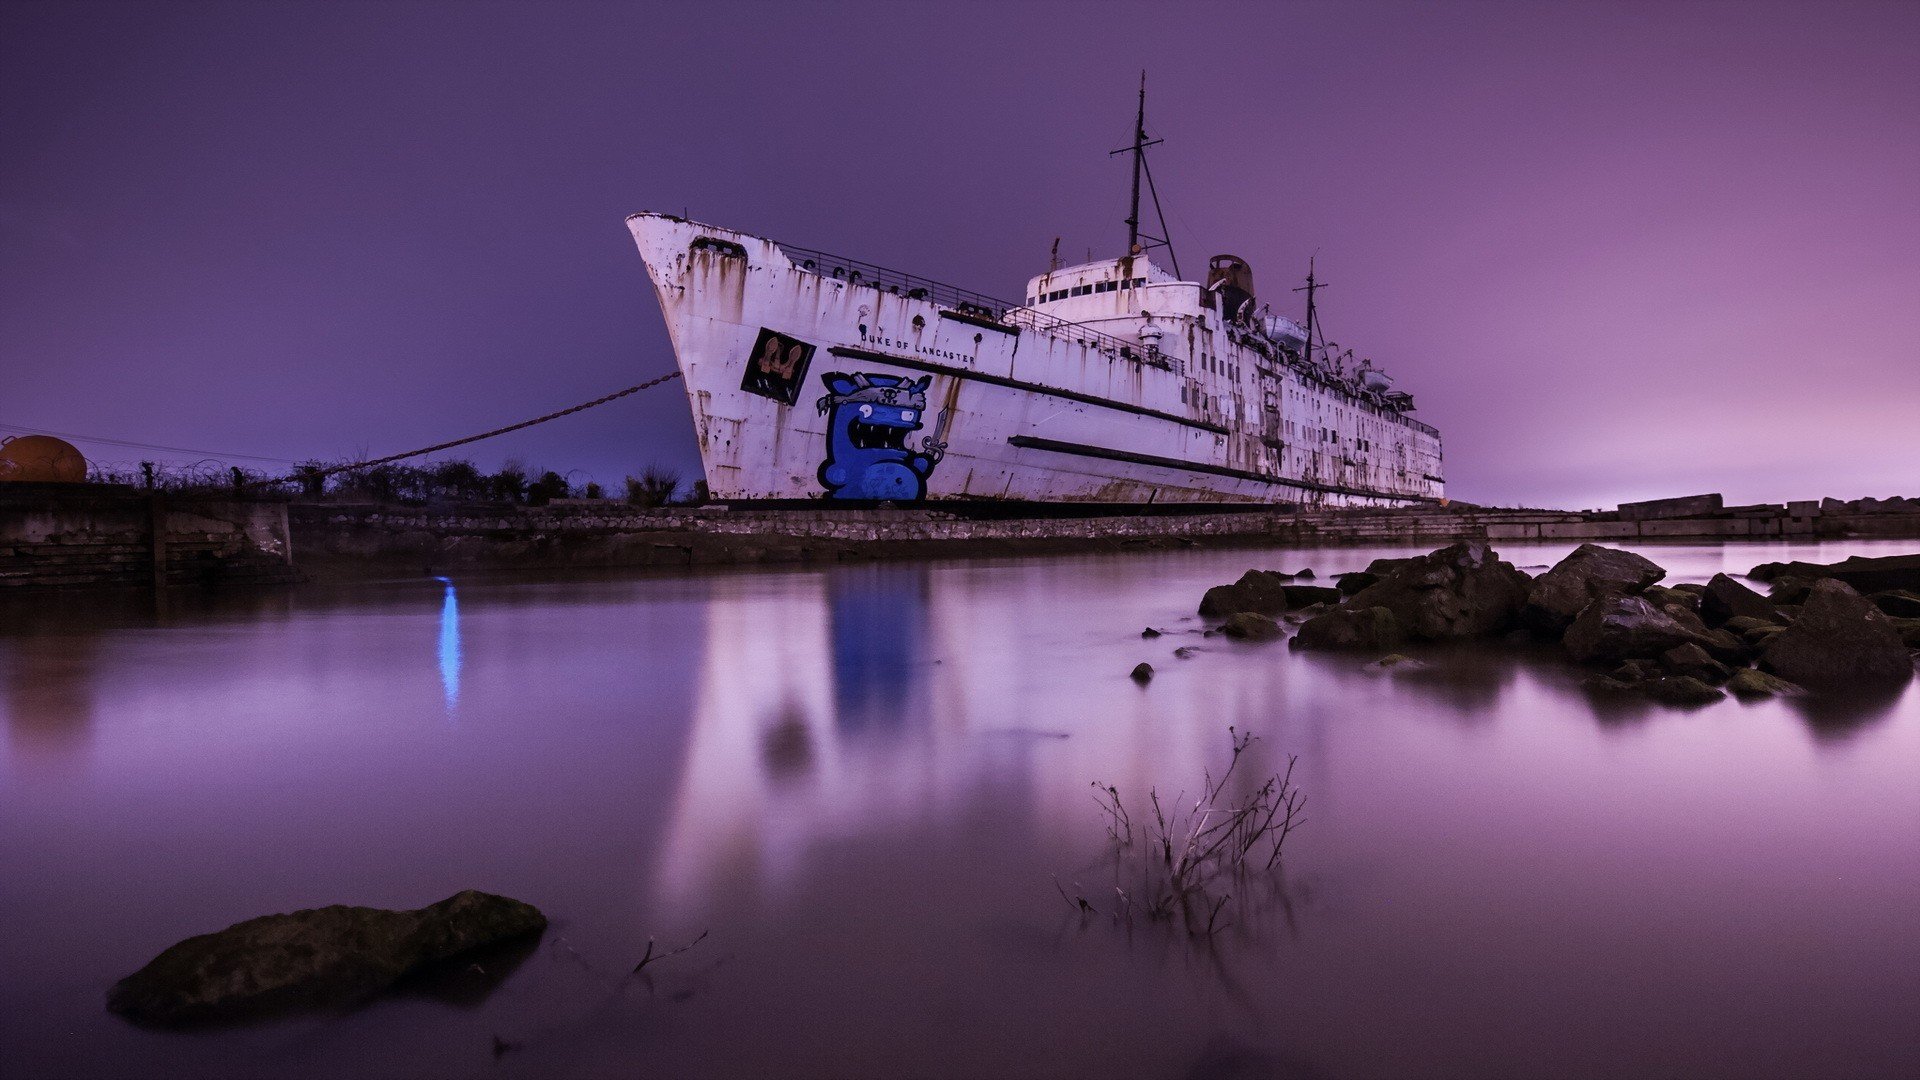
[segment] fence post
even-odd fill
[[[164,496],[156,492],[149,499],[149,513],[151,529],[151,553],[153,586],[157,593],[164,591],[167,583],[166,567],[167,561],[166,512]]]

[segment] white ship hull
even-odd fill
[[[782,247],[768,240],[663,215],[638,213],[627,220],[656,289],[692,408],[710,495],[719,500],[995,500],[1103,503],[1293,503],[1309,505],[1399,505],[1442,498],[1439,434],[1394,411],[1257,354],[1202,308],[1182,318],[1177,300],[1197,286],[1172,281],[1138,257],[1100,265],[1139,286],[1090,286],[1081,304],[1111,305],[1064,322],[1041,303],[1004,311],[955,299],[953,291]],[[1169,339],[1122,337],[1151,302]]]

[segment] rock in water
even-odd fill
[[[1701,595],[1696,592],[1656,585],[1649,585],[1642,594],[1657,607],[1665,608],[1679,606],[1696,615],[1701,602]]]
[[[1708,627],[1718,627],[1735,618],[1757,619],[1769,623],[1781,623],[1783,618],[1777,606],[1767,598],[1722,573],[1713,576],[1701,598],[1700,615]]]
[[[1227,618],[1220,631],[1227,636],[1248,641],[1261,641],[1272,640],[1283,636],[1283,631],[1273,619],[1255,612],[1237,612]]]
[[[1903,685],[1913,676],[1913,660],[1892,620],[1845,582],[1823,578],[1813,584],[1794,624],[1769,639],[1761,656],[1762,667],[1791,681],[1810,686],[1872,688]]]
[[[1772,579],[1769,583],[1768,596],[1778,605],[1797,605],[1804,602],[1816,578],[1793,575],[1785,575]]]
[[[1660,677],[1663,673],[1662,665],[1643,659],[1627,660],[1612,672],[1612,678],[1629,683],[1639,683]]]
[[[1636,682],[1601,674],[1594,674],[1586,677],[1580,684],[1583,689],[1591,693],[1603,695],[1624,694],[1633,692],[1639,687]]]
[[[1908,590],[1894,590],[1874,594],[1871,598],[1884,613],[1895,618],[1920,618],[1920,595]]]
[[[1289,583],[1289,576],[1267,571],[1249,570],[1234,584],[1218,586],[1208,589],[1199,605],[1199,615],[1223,618],[1234,613],[1246,611],[1271,616],[1283,614],[1287,609],[1285,589]]]
[[[1736,696],[1743,699],[1755,699],[1773,696],[1794,696],[1804,692],[1795,684],[1757,669],[1747,668],[1736,671],[1725,687]]]
[[[1784,577],[1796,577],[1808,579],[1829,578],[1839,580],[1862,592],[1875,592],[1900,589],[1920,591],[1920,554],[1870,558],[1856,556],[1833,564],[1816,564],[1799,562],[1762,564],[1753,568],[1747,576],[1757,580],[1774,581]]]
[[[1359,608],[1349,606],[1319,615],[1302,624],[1290,647],[1295,649],[1322,650],[1363,650],[1374,651],[1391,650],[1403,642],[1405,635],[1394,613],[1385,607]]]
[[[1673,676],[1654,679],[1643,684],[1638,688],[1649,697],[1666,704],[1686,706],[1707,704],[1722,699],[1722,690],[1689,676]]]
[[[1365,571],[1358,571],[1336,575],[1337,588],[1340,593],[1349,596],[1355,594],[1376,583],[1380,580],[1379,576]]]
[[[1339,588],[1302,585],[1286,585],[1284,589],[1284,595],[1289,609],[1297,609],[1307,607],[1317,603],[1338,604],[1343,598]]]
[[[468,890],[422,909],[394,910],[337,905],[257,918],[175,944],[109,990],[107,1008],[138,1022],[166,1025],[227,1021],[287,1010],[349,1003],[375,995],[416,969],[482,948],[540,932],[548,921],[535,907],[506,897]]]
[[[1538,635],[1552,640],[1561,636],[1577,615],[1593,600],[1603,595],[1636,595],[1666,575],[1661,567],[1634,553],[1592,544],[1583,544],[1532,583],[1522,615],[1523,624]]]
[[[1408,635],[1415,638],[1434,640],[1496,635],[1513,629],[1530,590],[1531,578],[1504,561],[1484,543],[1462,542],[1404,562],[1374,584],[1354,595],[1348,603],[1356,609],[1383,607],[1391,611]]]
[[[1151,681],[1154,675],[1154,669],[1146,661],[1137,664],[1130,674],[1132,680],[1144,686]]]
[[[1566,630],[1562,642],[1574,659],[1584,662],[1617,664],[1627,660],[1656,658],[1674,647],[1690,643],[1704,644],[1700,635],[1677,620],[1672,614],[1658,609],[1641,596],[1602,596],[1591,602]]]
[[[1776,619],[1763,619],[1740,616],[1729,618],[1720,629],[1743,636],[1748,636],[1759,630],[1774,631],[1783,630],[1787,619],[1783,616]]]
[[[1691,642],[1668,650],[1661,655],[1661,665],[1670,675],[1691,677],[1706,683],[1715,684],[1727,681],[1731,673],[1727,667],[1714,659],[1699,645]]]

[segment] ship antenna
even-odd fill
[[[1141,75],[1133,145],[1111,151],[1110,156],[1126,153],[1133,154],[1133,165],[1130,212],[1126,220],[1129,230],[1128,255],[1140,254],[1155,246],[1166,247],[1176,278],[1181,276],[1175,252],[1167,235],[1169,231],[1144,150],[1165,140],[1148,138],[1144,124],[1146,73],[1143,69]],[[1149,194],[1153,201],[1162,235],[1157,237],[1140,232],[1140,207],[1141,179],[1144,174]]]
[[[1303,360],[1310,364],[1314,332],[1316,328],[1316,313],[1315,294],[1319,289],[1327,287],[1326,283],[1317,280],[1314,269],[1314,256],[1310,255],[1310,266],[1305,285],[1294,288],[1292,292],[1307,292],[1306,344],[1303,349]]]

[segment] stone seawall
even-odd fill
[[[745,510],[724,508],[522,507],[487,510],[308,505],[293,507],[291,521],[304,569],[330,577],[376,566],[426,568],[534,566],[662,566],[1049,552],[1111,551],[1150,545],[1187,544],[1236,545],[1370,539],[1375,536],[1425,540],[1482,534],[1472,516],[1442,512],[1339,511],[1320,515],[1254,512],[1080,517],[980,518],[922,508],[875,510]]]
[[[134,587],[278,583],[295,580],[286,502],[279,501],[157,493],[116,485],[0,483],[0,590],[45,587]]]
[[[1230,546],[1448,542],[1456,539],[1603,540],[1728,539],[1864,535],[1920,537],[1920,515],[1882,515],[1857,528],[1852,518],[1721,517],[1622,521],[1617,514],[1462,508],[1248,512],[1072,517],[977,517],[927,508],[873,510],[749,509],[719,507],[640,509],[611,503],[544,507],[422,508],[314,504],[293,506],[290,519],[304,570],[329,576],[375,571],[530,566],[659,566],[1022,553],[1107,551],[1172,544]]]
[[[1920,539],[1920,514],[1795,504],[1791,514],[1736,507],[1703,517],[1654,517],[1626,520],[1615,514],[1454,507],[1091,516],[982,517],[925,507],[878,510],[687,508],[640,509],[614,502],[533,507],[414,507],[284,502],[160,494],[106,485],[14,485],[0,486],[0,588],[272,583],[307,576],[338,578],[469,569],[651,567],[1126,550],[1148,547],[1373,544],[1437,545],[1461,539],[1613,542],[1858,536]]]

